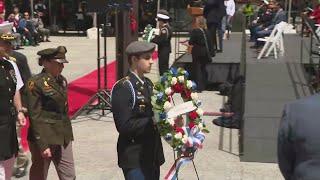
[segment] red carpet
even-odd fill
[[[97,85],[98,70],[96,70],[78,79],[71,82],[68,86],[68,92],[69,112],[69,116],[71,116],[79,110],[97,91]],[[116,81],[116,62],[114,61],[107,65],[107,89],[111,89],[113,85]],[[101,83],[101,87],[103,87],[104,81],[104,68],[101,68],[100,71]]]
[[[69,83],[68,88],[68,94],[69,112],[69,116],[71,116],[79,110],[97,91],[97,82],[98,72],[99,71],[95,70],[88,74],[81,77]],[[107,65],[107,89],[111,89],[113,85],[116,81],[116,61],[113,61]],[[26,127],[22,128],[21,133],[21,139],[22,137],[21,144],[25,151],[28,151],[28,144],[26,139],[27,137],[27,131],[29,124],[29,122]],[[101,81],[102,79],[101,87],[102,87],[104,83],[103,78],[104,80],[104,68],[102,67],[100,73],[101,71]],[[152,58],[157,61],[158,56],[156,51]]]

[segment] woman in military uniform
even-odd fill
[[[159,68],[159,71],[160,75],[164,75],[162,74],[169,69],[169,58],[171,51],[171,42],[172,32],[171,28],[169,24],[170,17],[168,12],[165,10],[159,10],[158,14],[157,15],[157,21],[159,22],[159,26],[160,30],[159,35],[155,36],[155,38],[151,41],[158,45]]]
[[[24,126],[26,124],[26,120],[23,111],[21,101],[21,96],[19,91],[22,87],[24,85],[21,78],[17,65],[13,62],[9,60],[9,56],[6,52],[4,47],[0,45],[0,111],[0,146],[1,144],[0,153],[0,180],[10,180],[15,157],[18,151],[18,145],[16,129],[16,120],[19,119],[19,124]],[[10,35],[2,35],[0,38],[0,44],[10,43],[11,38]]]
[[[126,52],[129,58],[130,71],[128,72],[128,76],[122,79],[115,84],[112,90],[112,110],[115,123],[117,130],[119,133],[117,146],[118,158],[118,165],[122,169],[126,180],[154,180],[159,179],[160,167],[164,162],[164,156],[160,136],[153,120],[153,116],[154,116],[151,103],[151,98],[153,90],[153,83],[143,75],[149,73],[153,64],[152,53],[156,46],[152,43],[134,41],[127,47]]]
[[[75,180],[75,173],[72,147],[73,135],[71,123],[67,113],[68,113],[67,92],[67,81],[61,74],[64,67],[64,63],[69,63],[65,58],[66,48],[60,45],[59,47],[46,49],[38,52],[37,54],[40,55],[39,62],[44,68],[41,73],[31,78],[28,82],[27,99],[30,118],[30,126],[28,136],[29,145],[32,156],[32,165],[30,171],[30,180],[46,180],[50,162],[53,161],[57,171],[60,180]]]

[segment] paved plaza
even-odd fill
[[[112,112],[102,117],[100,112],[96,111],[88,115],[79,116],[73,123],[73,127],[75,140],[73,146],[77,178],[79,180],[124,180],[121,169],[117,167],[116,143],[118,134],[113,123]],[[206,123],[210,132],[206,137],[203,149],[199,150],[195,157],[194,161],[201,180],[279,180],[283,179],[279,170],[277,164],[248,163],[240,162],[238,155],[238,131],[221,128],[213,125],[210,121],[215,117],[203,117]],[[96,40],[90,40],[83,37],[51,37],[51,43],[41,43],[41,45],[36,47],[27,47],[19,51],[26,55],[33,74],[38,72],[42,69],[38,66],[36,52],[41,49],[61,45],[67,46],[67,59],[71,62],[66,65],[63,73],[70,82],[96,69]],[[201,108],[207,111],[218,111],[226,100],[225,97],[219,96],[215,91],[205,91],[199,95],[203,103]],[[166,160],[166,162],[161,168],[161,180],[173,163],[173,152],[169,145],[165,142],[163,142]],[[195,180],[196,176],[192,164],[188,164],[182,167],[179,173],[179,180]],[[108,38],[108,46],[107,53],[109,62],[115,60],[115,38]],[[156,62],[149,76],[154,82],[158,77],[158,71]],[[50,170],[48,180],[54,180],[58,179],[52,164]],[[19,179],[26,180],[29,178],[25,177]],[[229,53],[227,48],[224,53]],[[171,63],[173,62],[173,58],[171,58]]]

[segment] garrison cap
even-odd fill
[[[153,52],[154,51],[156,46],[155,45],[154,43],[151,43],[143,41],[133,41],[135,42],[131,42],[127,47],[126,50],[126,54],[129,55],[136,55],[149,52]]]
[[[160,9],[157,14],[157,18],[160,19],[165,20],[169,20],[170,19],[170,15],[169,15],[168,11],[164,10],[165,9]]]
[[[68,61],[66,59],[65,55],[67,51],[66,47],[64,46],[59,46],[56,48],[50,48],[44,49],[40,51],[37,52],[37,55],[41,56],[41,57],[49,60],[53,60],[59,63],[68,63]]]

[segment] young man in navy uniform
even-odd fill
[[[156,35],[152,42],[156,43],[158,46],[159,67],[159,70],[160,76],[164,74],[163,73],[169,69],[169,58],[171,51],[171,44],[172,30],[169,24],[170,17],[168,12],[165,10],[159,10],[158,14],[157,15],[157,21],[159,22],[159,26],[160,30],[159,35]]]
[[[118,81],[114,86],[112,90],[112,111],[116,127],[119,134],[117,146],[118,158],[118,164],[120,168],[122,168],[124,176],[126,180],[159,180],[160,166],[165,162],[160,136],[154,121],[154,116],[151,103],[151,98],[153,90],[153,83],[143,75],[146,73],[150,73],[152,64],[153,64],[152,53],[156,46],[152,43],[135,41],[130,44],[129,45],[126,50],[130,67],[128,74],[128,76]]]

